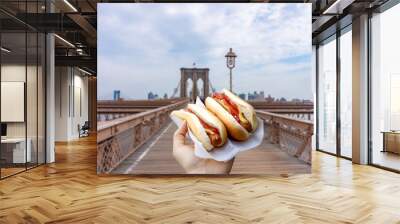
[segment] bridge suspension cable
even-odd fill
[[[177,86],[178,87],[174,88],[173,93],[170,98],[176,98],[176,95],[179,89],[180,85],[180,81],[179,81]]]
[[[216,92],[215,88],[213,87],[210,79],[209,80],[210,92],[212,93]]]

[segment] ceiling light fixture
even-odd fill
[[[322,14],[326,15],[327,14],[342,14],[344,9],[353,3],[356,0],[337,0],[327,8]]]
[[[68,0],[64,0],[64,3],[68,5],[74,12],[78,12],[78,11]]]
[[[75,45],[65,39],[60,36],[56,34],[53,35],[65,43],[73,48],[75,48]]]
[[[7,53],[10,53],[12,51],[4,47],[1,47],[1,51],[3,51]]]
[[[78,71],[79,70],[84,73],[90,76],[92,76],[92,73],[89,72],[85,70],[78,67]]]
[[[83,55],[83,49],[79,48],[77,48],[76,51],[78,54],[79,55]]]

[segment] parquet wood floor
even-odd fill
[[[21,172],[25,170],[25,167],[16,167],[18,168],[11,167],[3,168],[5,167],[1,168],[1,173],[2,177],[6,177],[17,173]]]
[[[81,141],[57,145],[56,163],[40,167],[7,179],[0,181],[0,223],[152,223],[361,223],[400,223],[400,175],[368,166],[354,165],[349,161],[314,151],[312,174],[296,175],[285,177],[272,176],[238,175],[233,177],[175,176],[96,176],[96,151],[95,138],[91,137]]]

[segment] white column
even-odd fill
[[[54,142],[55,130],[55,41],[53,32],[46,35],[46,95],[46,163],[50,163],[55,162],[55,146]],[[46,1],[46,12],[54,12],[54,6],[51,1]]]
[[[352,75],[353,73],[352,82],[352,93],[353,97],[352,102],[352,159],[354,163],[363,164],[367,164],[368,160],[368,38],[368,15],[361,15],[360,17],[353,19],[352,30]]]
[[[72,84],[72,74],[71,69],[73,68],[62,66],[57,66],[55,69],[55,103],[55,141],[70,141],[71,123],[72,123],[71,118],[72,112],[71,108],[72,100],[71,96]]]
[[[47,64],[46,71],[46,129],[46,163],[51,163],[55,161],[55,146],[54,142],[55,126],[55,68],[55,52],[54,34],[47,34],[46,39],[46,50],[47,48],[46,57]]]

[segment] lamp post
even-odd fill
[[[232,93],[232,70],[235,66],[235,58],[237,57],[235,53],[231,50],[233,49],[231,47],[229,51],[225,56],[226,58],[226,62],[227,66],[230,70],[230,90]]]

